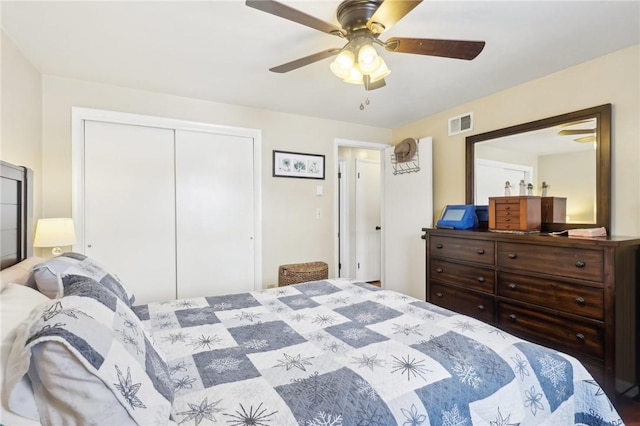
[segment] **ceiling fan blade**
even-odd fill
[[[365,88],[366,91],[370,91],[378,89],[383,87],[387,85],[384,79],[377,80],[376,82],[370,82],[370,76],[368,75],[364,75],[363,78],[363,84]]]
[[[592,142],[596,141],[596,137],[595,135],[593,136],[589,136],[576,139],[573,141],[580,143],[585,143]]]
[[[595,119],[584,119],[586,120],[581,120],[563,123],[558,125],[558,127],[562,128],[587,123],[593,123],[595,126]]]
[[[410,11],[423,1],[421,0],[385,0],[374,13],[367,23],[367,27],[374,33],[379,34],[389,29],[410,12]]]
[[[472,41],[452,40],[430,39],[404,38],[390,38],[384,45],[385,49],[392,52],[410,53],[467,60],[471,60],[478,56],[485,46],[485,41]]]
[[[276,73],[285,73],[321,60],[335,55],[339,53],[341,49],[336,48],[332,48],[327,50],[310,55],[275,67],[268,70]]]
[[[281,3],[271,0],[246,0],[246,5],[262,11],[312,28],[326,33],[342,37],[345,35],[345,31],[339,27],[331,24]]]
[[[595,133],[596,129],[576,129],[572,130],[562,130],[558,132],[558,136],[576,135],[588,134]]]

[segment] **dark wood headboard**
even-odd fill
[[[25,167],[17,166],[0,160],[0,230],[1,234],[0,255],[0,270],[15,264],[28,257],[33,255],[33,234],[32,225],[33,211],[32,200],[33,174],[31,170]]]

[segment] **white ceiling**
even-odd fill
[[[164,1],[99,2],[91,1],[1,1],[2,27],[23,53],[42,73],[167,93],[183,96],[389,128],[393,128],[449,108],[589,60],[640,42],[640,1],[530,1],[424,1],[380,38],[385,40],[393,36],[487,41],[485,49],[474,61],[467,61],[408,54],[381,52],[392,72],[386,79],[387,87],[367,93],[359,86],[343,83],[329,71],[330,58],[282,75],[268,72],[271,67],[330,48],[344,46],[344,40],[248,7],[241,0],[223,1],[170,2]],[[282,0],[288,5],[336,25],[335,10],[340,1]],[[369,96],[370,103],[362,112],[358,106]]]

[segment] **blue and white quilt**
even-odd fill
[[[180,300],[133,307],[156,346],[166,359],[175,391],[171,413],[173,421],[182,425],[390,425],[590,425],[622,425],[620,417],[598,384],[577,360],[567,355],[524,341],[487,324],[396,292],[384,290],[366,284],[337,280],[326,280],[255,292]]]

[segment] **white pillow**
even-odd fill
[[[11,283],[7,283],[2,289],[0,293],[1,344],[0,359],[0,384],[2,387],[2,408],[0,416],[0,423],[5,424],[20,424],[9,422],[10,413],[8,412],[8,408],[5,378],[6,365],[12,345],[16,337],[16,332],[18,327],[29,315],[32,310],[38,306],[50,300],[47,297],[36,290],[19,284]]]
[[[32,267],[44,261],[45,259],[33,256],[26,259],[10,267],[0,271],[0,282],[2,289],[9,283],[25,284],[29,276],[29,273]]]

